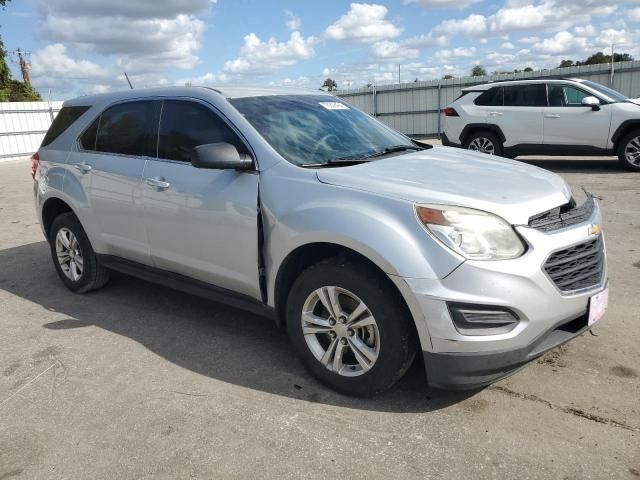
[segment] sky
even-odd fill
[[[0,14],[0,33],[9,52],[19,48],[30,53],[32,83],[46,99],[63,99],[78,95],[127,88],[125,70],[136,88],[156,86],[194,84],[226,84],[292,85],[319,88],[327,76],[337,81],[339,89],[357,88],[369,84],[398,83],[398,63],[401,67],[401,81],[430,80],[447,75],[464,76],[479,62],[490,72],[528,68],[555,68],[563,58],[582,59],[599,50],[609,51],[613,42],[617,52],[628,52],[640,60],[640,1],[582,0],[402,0],[359,3],[337,0],[310,1],[292,0],[13,0]],[[12,64],[14,76],[19,77],[17,65]]]

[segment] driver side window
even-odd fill
[[[582,107],[582,99],[592,95],[584,91],[569,85],[549,84],[549,105],[553,107]]]
[[[247,153],[247,149],[232,129],[217,115],[205,106],[195,102],[178,100],[168,100],[164,102],[160,123],[158,143],[158,158],[189,162],[191,158],[191,152],[194,147],[206,144],[224,142],[234,145],[240,153]]]

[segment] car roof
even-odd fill
[[[97,94],[80,96],[66,101],[63,105],[67,106],[93,104],[107,104],[129,99],[148,97],[197,96],[210,95],[220,95],[228,99],[248,97],[283,95],[332,95],[324,91],[293,87],[259,86],[241,86],[221,85],[219,86],[180,86],[134,89]]]
[[[480,91],[487,90],[498,85],[504,86],[515,85],[537,84],[542,83],[564,83],[569,82],[582,83],[587,81],[583,79],[569,78],[548,78],[544,79],[518,80],[497,81],[484,84],[467,87],[462,89],[462,91]]]

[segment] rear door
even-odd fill
[[[503,87],[504,104],[502,108],[496,107],[498,113],[495,117],[505,136],[505,146],[523,145],[542,146],[543,142],[543,111],[547,104],[546,93],[546,87],[544,83],[509,85]]]
[[[221,142],[232,143],[241,153],[248,153],[248,148],[229,124],[209,105],[194,99],[167,99],[163,103],[158,138],[158,158],[149,160],[144,170],[142,202],[144,206],[144,217],[154,265],[158,268],[178,273],[259,299],[257,204],[259,174],[254,171],[240,172],[233,170],[197,169],[190,163],[191,150],[198,145]]]
[[[79,139],[79,149],[72,160],[73,165],[88,185],[87,189],[91,213],[94,217],[96,232],[105,248],[107,253],[145,264],[150,264],[149,246],[147,241],[142,209],[139,202],[142,173],[148,156],[155,156],[155,142],[157,131],[157,119],[161,103],[148,100],[139,100],[119,103],[108,108],[82,133]]]
[[[582,98],[595,95],[570,84],[548,83],[549,106],[544,109],[544,143],[550,147],[555,145],[562,146],[587,147],[606,148],[609,135],[612,114],[611,105],[601,105],[599,110],[594,110],[588,106],[582,106]]]

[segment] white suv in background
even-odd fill
[[[444,145],[459,147],[512,158],[519,155],[618,155],[620,160],[628,169],[640,171],[640,106],[619,92],[590,81],[577,79],[541,80],[498,82],[466,88],[458,99],[442,111],[445,119],[442,140]]]

